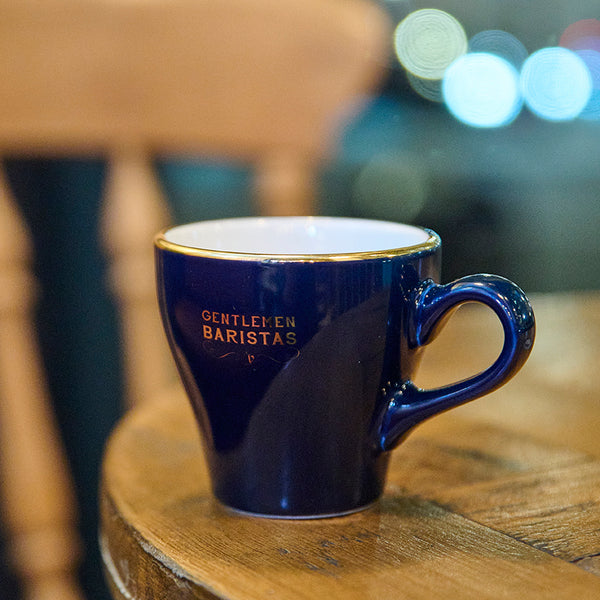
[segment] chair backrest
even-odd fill
[[[269,181],[273,172],[305,171],[331,148],[332,135],[343,112],[351,109],[361,91],[367,91],[384,64],[385,23],[377,7],[359,0],[165,0],[21,0],[0,2],[0,151],[108,152],[121,149],[151,152],[186,152],[228,155],[252,160]],[[272,197],[266,191],[262,212],[304,212],[311,209],[309,199]]]
[[[388,24],[382,12],[367,0],[18,0],[0,0],[0,156],[106,156],[111,164],[104,218],[105,245],[112,258],[112,279],[122,310],[130,396],[133,402],[152,394],[170,378],[164,349],[155,343],[162,338],[155,310],[151,236],[168,223],[168,216],[149,166],[153,155],[188,154],[237,158],[255,164],[257,211],[262,214],[301,214],[315,211],[313,190],[315,167],[331,152],[340,123],[358,108],[361,100],[377,83],[386,63]],[[76,554],[72,540],[73,520],[60,494],[45,494],[44,489],[69,486],[43,386],[38,375],[21,378],[15,364],[38,364],[32,327],[23,308],[23,293],[7,295],[1,310],[2,330],[30,341],[19,346],[20,354],[0,352],[0,393],[4,410],[0,410],[3,483],[13,487],[6,496],[8,526],[18,555],[16,562],[32,587],[65,574],[62,598],[77,596],[69,576]],[[0,261],[2,272],[12,270],[17,281],[27,265],[24,237],[10,238],[13,255]],[[0,218],[12,232],[15,215],[6,192],[0,194]],[[46,505],[42,518],[34,518],[29,502],[32,478],[38,477],[38,502]],[[21,435],[35,414],[39,423],[36,436]],[[11,344],[4,334],[1,344]]]

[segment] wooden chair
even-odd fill
[[[231,157],[255,164],[256,210],[263,214],[301,214],[315,211],[313,190],[317,165],[332,151],[339,124],[359,107],[362,97],[374,87],[385,64],[389,31],[384,14],[367,0],[48,0],[0,0],[0,154],[4,156],[107,156],[111,164],[103,225],[107,251],[111,257],[113,290],[120,303],[124,333],[129,402],[136,403],[156,394],[172,377],[155,306],[151,241],[154,232],[168,224],[168,213],[149,165],[156,154],[184,154]],[[0,395],[2,486],[15,563],[25,582],[28,598],[79,598],[72,574],[77,558],[74,509],[68,472],[45,391],[30,315],[32,282],[28,270],[28,240],[5,187],[0,195]]]

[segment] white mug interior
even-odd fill
[[[431,231],[411,225],[366,219],[335,217],[248,217],[206,221],[176,226],[161,234],[166,242],[189,249],[248,255],[284,255],[288,256],[331,255],[343,255],[389,251],[416,251],[419,246],[434,244],[439,239]]]

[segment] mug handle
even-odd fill
[[[489,393],[506,383],[524,364],[532,348],[535,335],[535,321],[531,305],[522,290],[512,282],[499,276],[480,274],[461,278],[445,285],[436,284],[428,279],[417,292],[413,306],[413,317],[408,336],[409,346],[413,348],[427,344],[433,339],[451,310],[467,302],[475,301],[489,306],[498,316],[504,330],[504,343],[502,351],[496,361],[484,371],[468,379],[440,388],[424,390],[407,381],[388,394],[384,412],[377,420],[377,441],[380,451],[390,450],[400,443],[410,429],[428,417]]]

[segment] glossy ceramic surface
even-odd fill
[[[513,283],[495,276],[477,275],[439,286],[440,238],[425,229],[421,231],[414,246],[369,251],[357,240],[360,252],[345,252],[342,258],[335,250],[312,256],[295,247],[296,254],[265,255],[236,248],[234,256],[199,240],[192,248],[170,233],[158,235],[156,242],[158,296],[167,337],[200,426],[215,495],[224,504],[234,509],[264,516],[302,518],[344,514],[368,506],[380,496],[384,487],[389,452],[415,424],[431,415],[481,395],[504,383],[522,365],[532,347],[535,322],[527,299]],[[498,315],[505,330],[505,344],[501,356],[487,371],[467,381],[436,390],[422,391],[410,383],[423,345],[429,341],[449,309],[471,299],[489,304]],[[360,236],[360,220],[334,219],[337,225],[353,227],[353,236]],[[247,221],[246,227],[257,228],[257,237],[270,234]],[[267,228],[277,222],[266,219]]]

